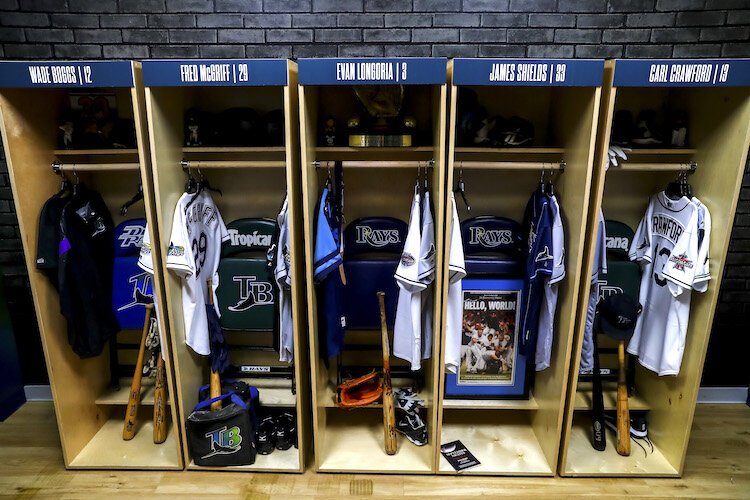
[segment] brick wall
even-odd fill
[[[18,59],[254,57],[311,57],[354,56],[573,57],[750,57],[750,0],[0,0],[0,57]],[[750,340],[744,335],[745,349],[725,348],[731,325],[750,314],[750,185],[746,182],[740,207],[713,338],[709,366],[724,366],[724,355],[749,351]],[[4,266],[5,284],[17,306],[13,308],[17,325],[23,325],[23,337],[37,337],[28,331],[34,325],[7,182],[7,174],[3,174],[0,190],[0,263]],[[720,383],[747,381],[749,367],[744,374],[723,375],[721,370],[712,371],[708,381]],[[748,366],[742,361],[734,366]]]

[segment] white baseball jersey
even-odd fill
[[[285,197],[282,207],[277,217],[277,221],[279,228],[279,236],[276,249],[274,275],[278,288],[279,320],[279,336],[280,344],[279,361],[292,363],[294,355],[294,341],[291,304],[291,267],[289,241],[288,212],[288,197]]]
[[[204,190],[197,194],[184,193],[177,202],[174,215],[166,262],[167,267],[182,279],[182,309],[186,342],[197,354],[210,355],[210,346],[205,305],[208,301],[208,293],[213,293],[215,310],[220,314],[215,292],[220,283],[217,271],[221,254],[221,244],[230,237],[219,211],[209,193]],[[212,290],[208,292],[207,279],[212,279]]]
[[[535,356],[535,366],[537,372],[549,368],[554,336],[554,319],[558,298],[558,284],[565,278],[565,238],[560,207],[555,196],[549,196],[550,217],[552,224],[552,252],[553,264],[552,273],[546,283],[544,291],[544,298],[539,317],[539,328]]]
[[[138,264],[139,267],[153,276],[154,275],[152,251],[152,247],[150,239],[149,226],[147,222],[141,243]],[[159,335],[161,346],[165,346],[165,340],[158,321],[157,320],[156,324]],[[154,300],[154,312],[159,319],[158,300]],[[161,348],[161,353],[162,359],[165,359],[165,348]],[[156,294],[156,290],[154,286],[153,293]]]
[[[430,202],[430,191],[424,191],[422,198],[422,218],[419,267],[419,280],[427,286],[421,293],[422,323],[422,359],[429,359],[431,355],[433,342],[433,302],[434,287],[429,286],[433,283],[435,276],[435,265],[436,251],[435,246],[434,223]]]
[[[445,359],[446,371],[454,374],[458,372],[460,362],[463,309],[463,302],[462,279],[466,276],[465,263],[461,231],[454,194],[451,192],[451,209],[452,225],[450,237],[449,265],[449,280],[445,330],[446,334]]]
[[[709,264],[709,253],[711,226],[711,217],[708,208],[694,196],[691,201],[695,204],[698,210],[698,259],[695,261],[699,264],[699,269],[696,273],[693,289],[700,292],[706,292],[709,280],[711,279]]]
[[[600,285],[604,278],[607,272],[606,245],[606,227],[603,213],[600,209],[594,259],[593,270],[590,285],[590,292],[586,318],[579,371],[581,373],[593,373],[593,356],[594,352],[593,339],[593,325],[595,317],[596,309],[600,295]]]
[[[691,292],[697,267],[698,249],[698,208],[686,197],[672,201],[663,191],[651,197],[646,213],[637,228],[629,254],[630,258],[641,263],[642,273],[639,302],[644,307],[636,325],[634,334],[628,346],[628,352],[637,356],[643,366],[661,375],[677,375],[679,371],[684,348],[689,316]]]
[[[410,362],[412,371],[420,369],[422,356],[422,343],[421,330],[422,318],[421,295],[426,286],[419,278],[419,260],[421,252],[420,245],[421,238],[420,229],[420,195],[415,187],[408,230],[401,258],[394,277],[399,287],[399,292],[394,329],[394,342],[393,355]]]

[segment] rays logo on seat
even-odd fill
[[[121,234],[116,238],[121,242],[120,247],[124,249],[133,246],[140,249],[145,232],[145,226],[141,225],[128,225],[124,227],[123,226]]]
[[[206,455],[201,458],[206,459],[218,455],[227,455],[239,452],[241,444],[243,440],[238,426],[229,427],[225,426],[220,429],[214,430],[204,435],[209,439],[211,451]]]
[[[229,306],[228,310],[234,312],[240,312],[245,311],[255,306],[274,305],[273,285],[268,282],[257,281],[257,276],[234,276],[233,281],[239,284],[239,301],[233,306]]]
[[[366,244],[378,248],[383,247],[389,244],[396,244],[401,243],[399,232],[397,228],[389,229],[373,229],[372,227],[365,225],[356,225],[356,244]]]
[[[132,286],[132,301],[118,308],[117,311],[123,311],[138,306],[144,306],[153,302],[153,296],[148,294],[149,288],[151,288],[152,275],[149,273],[144,271],[129,278],[128,281]]]
[[[476,227],[470,227],[470,244],[479,244],[487,248],[495,248],[502,245],[509,245],[513,243],[513,231],[508,229],[489,229],[480,226]]]
[[[229,228],[228,231],[231,241],[232,246],[263,247],[271,247],[273,235],[271,234],[265,234],[255,231],[251,234],[245,234],[233,228]]]

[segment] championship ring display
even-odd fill
[[[404,87],[400,85],[359,85],[354,87],[355,94],[364,109],[363,117],[351,117],[347,123],[349,142],[350,147],[408,147],[412,145],[412,140],[416,127],[416,122],[414,118],[402,115],[402,107],[404,95]]]

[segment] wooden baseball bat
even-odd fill
[[[210,398],[212,399],[221,396],[221,382],[219,373],[211,370],[210,377]],[[207,279],[208,299],[208,303],[212,306],[214,305],[212,285],[212,279]],[[213,411],[219,410],[223,407],[221,401],[217,401],[211,404],[210,409]]]
[[[147,304],[142,336],[132,382],[127,406],[123,431],[123,440],[131,440],[135,434],[135,429],[138,411],[140,403],[140,396],[142,381],[142,373],[145,350],[145,344],[149,332],[151,315],[153,308],[153,304]]]
[[[392,389],[390,366],[390,351],[384,299],[385,295],[384,292],[377,292],[380,312],[383,362],[383,380],[382,384],[383,388],[382,394],[383,406],[384,444],[385,450],[388,455],[394,455],[397,451],[397,444],[395,410]]]
[[[158,357],[156,372],[155,390],[154,391],[153,440],[155,444],[160,444],[164,442],[167,436],[166,413],[166,373],[164,361],[160,351]]]
[[[625,346],[624,341],[619,341],[618,346],[618,371],[617,404],[616,408],[617,418],[617,453],[623,456],[630,456],[630,424],[627,387],[626,383],[625,362]]]

